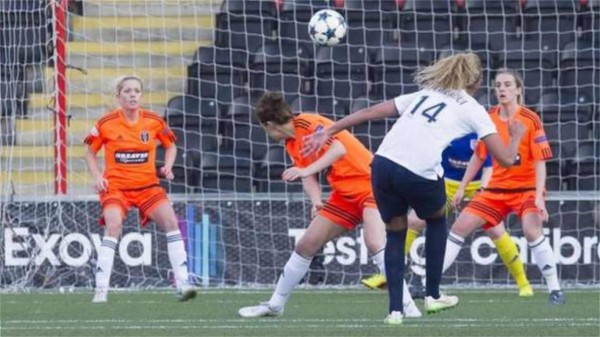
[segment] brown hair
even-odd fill
[[[523,105],[524,99],[523,81],[521,75],[516,70],[509,68],[502,68],[498,69],[495,75],[495,79],[498,75],[503,74],[505,74],[513,76],[515,83],[516,87],[521,89],[521,90],[520,94],[517,94],[517,102],[519,105]]]
[[[476,85],[481,81],[482,75],[481,61],[477,55],[473,53],[459,53],[441,59],[431,65],[421,69],[414,75],[414,80],[422,88],[445,90],[455,90],[468,89]]]
[[[278,92],[274,92],[266,91],[259,100],[256,107],[256,114],[257,118],[261,124],[265,124],[268,122],[278,125],[283,125],[290,121],[293,117],[292,110],[285,100],[283,95]]]
[[[122,76],[116,79],[115,81],[114,92],[115,96],[118,96],[123,87],[124,83],[129,80],[134,80],[138,81],[143,92],[143,83],[141,79],[141,78],[135,75],[125,75],[127,76]]]

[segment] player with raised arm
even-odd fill
[[[560,287],[557,273],[556,260],[552,248],[543,233],[543,223],[549,219],[545,204],[545,190],[546,170],[545,161],[552,158],[552,153],[541,122],[537,114],[522,106],[522,97],[523,83],[518,73],[510,69],[500,69],[495,75],[495,91],[500,105],[490,108],[490,115],[503,141],[509,141],[509,124],[516,120],[525,125],[526,133],[518,148],[518,155],[514,166],[507,168],[494,161],[492,177],[487,187],[470,201],[453,225],[449,234],[444,265],[444,271],[454,262],[467,236],[474,230],[481,227],[489,231],[499,224],[511,212],[516,213],[521,219],[524,234],[537,264],[546,281],[550,295],[549,304],[565,304],[565,297]],[[474,173],[480,168],[487,153],[490,149],[487,144],[479,143],[453,201],[456,206],[462,201],[466,185],[472,180]],[[506,235],[504,228],[495,231],[495,236]]]
[[[313,256],[318,253],[327,242],[337,237],[346,231],[355,229],[362,221],[364,228],[364,240],[375,264],[384,274],[385,227],[374,200],[371,187],[371,170],[369,164],[372,159],[372,154],[353,135],[346,131],[327,139],[323,149],[308,156],[301,156],[304,136],[332,125],[333,121],[316,114],[302,113],[294,115],[281,93],[266,92],[257,104],[256,113],[259,121],[267,134],[276,141],[284,141],[286,149],[295,165],[283,172],[282,177],[285,181],[302,180],[304,189],[311,201],[314,217],[302,237],[297,243],[277,282],[276,288],[269,301],[256,305],[239,309],[239,316],[246,317],[277,316],[281,315],[294,287],[300,282],[307,272]],[[327,180],[333,190],[328,199],[323,205],[320,185],[316,176],[319,172],[327,170]],[[421,313],[410,296],[406,285],[404,282],[406,317],[420,317]]]
[[[95,191],[99,193],[102,210],[100,222],[106,230],[99,249],[95,274],[96,284],[94,303],[106,302],[116,247],[122,228],[123,220],[131,207],[137,207],[142,217],[141,225],[145,226],[150,219],[155,222],[166,232],[168,256],[174,273],[180,300],[184,301],[196,297],[196,291],[188,282],[187,256],[175,213],[163,189],[159,184],[155,165],[157,140],[165,147],[165,165],[160,168],[160,174],[170,180],[174,178],[172,169],[176,156],[175,136],[160,116],[140,107],[143,89],[141,79],[135,76],[124,76],[117,81],[115,94],[120,107],[101,117],[85,139],[86,149],[85,158],[94,180]],[[103,146],[105,153],[105,168],[103,174],[99,166],[96,155]]]
[[[507,149],[486,111],[471,95],[478,89],[482,77],[481,62],[474,53],[461,53],[441,59],[434,64],[419,70],[414,78],[421,88],[418,92],[401,96],[366,109],[362,109],[307,137],[303,154],[308,155],[320,150],[330,137],[347,128],[370,120],[400,115],[391,130],[387,133],[372,162],[372,184],[376,201],[387,230],[387,238],[385,250],[385,265],[389,297],[389,313],[384,322],[388,324],[402,324],[403,300],[404,249],[407,227],[407,215],[409,207],[413,208],[418,216],[426,221],[426,287],[425,308],[429,314],[454,307],[458,304],[458,297],[441,294],[439,290],[447,236],[446,217],[446,198],[441,161],[441,153],[453,140],[473,132],[482,140],[499,163],[507,167],[512,165],[517,153],[517,148],[524,131],[523,125],[519,123],[510,123],[511,142]]]
[[[477,143],[477,135],[473,133],[452,141],[442,154],[442,166],[444,170],[444,180],[447,199],[447,213],[452,209],[452,202],[461,185],[461,181],[465,173]],[[524,297],[533,296],[533,290],[527,278],[522,261],[516,244],[505,230],[504,225],[501,223],[485,232],[492,238],[497,249],[499,256],[515,280],[519,289],[519,296]],[[491,167],[492,163],[489,154],[482,163],[483,168],[478,169],[472,180],[461,189],[461,194],[471,199],[475,194],[488,184],[492,171]],[[405,248],[405,255],[409,254],[412,244],[426,225],[425,221],[417,217],[414,211],[410,211],[408,217],[408,227]],[[385,285],[385,277],[374,275],[362,281],[368,288],[379,288]],[[422,291],[417,291],[413,288],[413,297],[421,296]]]

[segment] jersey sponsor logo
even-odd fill
[[[451,158],[449,158],[448,161],[451,166],[457,168],[462,169],[466,169],[468,165],[469,162],[467,161],[462,161],[457,159]]]
[[[542,136],[537,137],[534,139],[534,143],[538,144],[539,143],[545,142],[547,141],[547,137],[544,135]]]
[[[147,163],[149,158],[149,154],[147,151],[135,152],[121,152],[117,151],[115,154],[115,162],[121,164],[134,164]]]

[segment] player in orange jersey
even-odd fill
[[[176,157],[175,136],[160,116],[140,107],[142,96],[142,81],[136,76],[124,76],[117,81],[115,94],[120,106],[99,119],[84,141],[87,146],[85,157],[94,179],[94,187],[99,194],[102,208],[102,215],[100,222],[105,228],[105,234],[98,252],[98,259],[96,269],[96,289],[93,303],[106,302],[115,251],[121,231],[124,218],[131,207],[137,207],[142,217],[142,227],[150,220],[154,221],[166,232],[168,255],[176,280],[180,300],[187,300],[196,297],[196,291],[188,282],[187,256],[175,213],[162,187],[160,187],[155,165],[156,146],[159,141],[166,149],[164,166],[160,168],[160,174],[170,180],[174,178],[172,167]],[[105,168],[103,174],[99,167],[96,154],[103,146],[105,153]]]
[[[523,230],[534,258],[547,283],[550,294],[549,304],[565,304],[565,297],[560,287],[557,273],[556,260],[552,249],[542,230],[543,223],[549,219],[545,204],[546,160],[552,158],[552,153],[541,122],[537,114],[522,106],[522,97],[523,83],[518,73],[509,69],[500,69],[495,76],[495,90],[499,105],[491,108],[489,112],[501,138],[507,143],[509,139],[508,122],[519,121],[526,126],[526,133],[520,143],[515,164],[511,167],[503,167],[494,160],[492,177],[487,187],[480,193],[475,195],[453,225],[448,238],[444,264],[444,271],[454,262],[466,237],[475,229],[481,227],[490,232],[492,239],[496,239],[505,233],[505,229],[496,227],[509,213],[514,212],[521,218]],[[482,165],[487,155],[487,150],[484,144],[479,142],[453,201],[454,206],[458,206],[464,197],[465,188]]]
[[[293,289],[305,275],[315,254],[319,252],[326,243],[348,230],[354,230],[361,221],[364,225],[364,235],[365,243],[375,263],[383,274],[384,267],[385,227],[372,194],[370,165],[373,155],[347,130],[329,139],[323,149],[317,153],[308,157],[302,157],[303,137],[332,124],[334,122],[317,114],[303,113],[295,115],[280,93],[266,92],[257,105],[257,116],[263,128],[272,139],[285,142],[286,149],[294,162],[294,167],[287,169],[282,176],[283,180],[290,181],[302,179],[304,190],[311,200],[314,217],[303,236],[297,243],[279,279],[275,290],[270,300],[257,306],[244,307],[239,310],[239,316],[246,317],[277,316],[282,314],[286,303]],[[333,190],[329,198],[323,205],[321,195],[321,188],[315,174],[327,169],[327,181]],[[420,317],[421,313],[410,296],[406,284],[404,284],[404,305],[406,317]]]

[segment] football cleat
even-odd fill
[[[384,323],[390,325],[401,325],[403,321],[403,316],[401,312],[399,311],[393,311],[384,319]]]
[[[425,308],[428,314],[435,313],[453,308],[458,305],[459,299],[455,296],[449,296],[441,294],[439,298],[436,299],[430,296],[426,296],[424,300]]]
[[[361,280],[361,283],[370,289],[380,289],[385,288],[386,284],[386,279],[384,275],[380,273],[371,276],[367,278]]]
[[[561,305],[566,303],[566,299],[563,291],[559,290],[552,290],[549,296],[549,304],[554,305]]]
[[[239,309],[238,314],[242,317],[246,318],[265,317],[272,317],[281,316],[284,312],[283,308],[277,310],[271,307],[268,302],[263,302],[256,306],[250,306]]]

